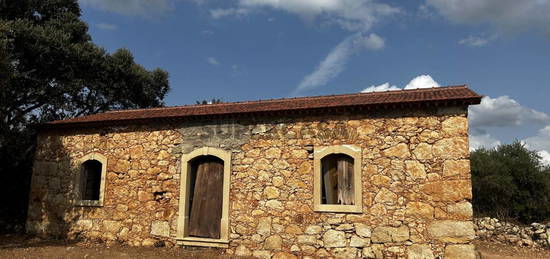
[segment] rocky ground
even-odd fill
[[[217,250],[205,249],[196,249],[192,250],[186,249],[159,247],[161,248],[142,247],[106,246],[102,244],[79,243],[51,240],[44,240],[37,238],[19,235],[2,235],[0,238],[0,258],[91,258],[105,259],[109,258],[214,258],[223,259],[238,258],[234,256],[221,255]],[[550,250],[546,249],[530,247],[514,246],[498,242],[476,241],[475,243],[482,259],[495,259],[499,258],[506,259],[550,258]]]

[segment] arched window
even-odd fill
[[[102,165],[100,161],[94,160],[86,160],[82,165],[82,172],[81,181],[82,181],[80,189],[82,200],[99,200],[100,193],[101,177]]]
[[[353,166],[354,162],[353,158],[344,154],[331,154],[322,158],[321,163],[322,168],[321,171],[322,198],[321,203],[326,204],[354,205],[354,178],[353,176],[354,170]]]
[[[103,155],[96,153],[91,153],[79,159],[79,167],[77,173],[75,188],[75,204],[81,206],[103,206],[103,196],[105,184],[105,179],[107,160]]]
[[[362,195],[361,172],[361,151],[358,147],[347,145],[338,146],[316,147],[314,153],[314,211],[327,212],[362,213]]]
[[[231,161],[231,153],[220,149],[205,147],[183,155],[181,161],[181,168],[180,197],[177,236],[178,244],[194,246],[228,247],[229,231],[229,188]]]

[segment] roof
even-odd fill
[[[199,105],[191,105],[170,107],[122,110],[112,111],[40,124],[37,128],[79,127],[95,125],[130,124],[146,123],[155,120],[203,119],[233,115],[247,115],[299,113],[332,110],[341,111],[346,109],[357,110],[368,110],[376,108],[391,108],[471,105],[480,103],[482,96],[471,90],[465,85],[455,86],[421,89],[349,94],[309,97],[288,98],[265,100]]]

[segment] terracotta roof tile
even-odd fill
[[[450,86],[437,88],[406,90],[379,92],[307,97],[277,99],[200,105],[193,105],[169,107],[112,111],[108,112],[45,123],[38,126],[40,128],[53,128],[67,126],[77,127],[93,124],[128,123],[158,119],[174,119],[218,115],[276,112],[289,112],[303,110],[311,110],[331,108],[337,108],[394,105],[416,105],[420,104],[463,105],[479,104],[482,97],[465,86]]]

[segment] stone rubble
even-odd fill
[[[482,240],[497,241],[522,246],[535,246],[539,247],[550,248],[550,223],[547,224],[535,223],[525,226],[499,220],[495,218],[483,217],[485,218],[474,218],[474,226],[477,238]]]

